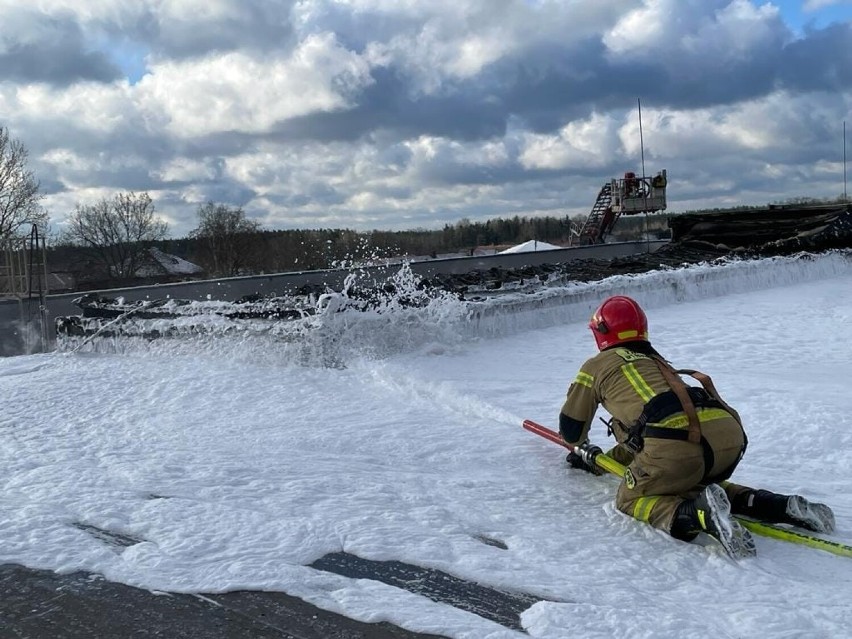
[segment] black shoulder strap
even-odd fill
[[[701,431],[700,424],[694,404],[688,393],[687,385],[683,381],[678,374],[685,371],[675,371],[671,365],[660,357],[656,355],[652,357],[666,381],[679,400],[687,417],[689,422],[688,441],[698,444],[701,440]]]

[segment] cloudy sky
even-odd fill
[[[26,146],[55,226],[78,205],[127,191],[147,191],[177,238],[196,227],[198,205],[208,201],[239,206],[268,228],[342,227],[360,229],[440,228],[444,223],[501,216],[581,214],[589,210],[602,183],[629,170],[641,172],[638,99],[641,103],[646,173],[668,169],[670,210],[778,201],[794,197],[835,197],[843,194],[843,122],[852,156],[852,0],[377,0],[0,0],[0,124]]]

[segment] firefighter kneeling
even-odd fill
[[[572,466],[597,473],[594,463],[595,450],[587,442],[591,423],[600,404],[612,417],[608,427],[618,444],[607,454],[628,467],[615,499],[619,510],[687,542],[704,532],[716,539],[733,558],[755,555],[755,545],[750,533],[730,515],[743,515],[769,523],[785,523],[825,534],[834,530],[834,516],[830,508],[796,495],[788,496],[727,482],[744,454],[748,442],[738,414],[720,398],[709,377],[695,370],[676,370],[650,345],[646,315],[636,301],[626,296],[614,296],[603,302],[588,323],[600,352],[586,361],[571,384],[559,417],[560,432],[565,441],[579,448],[566,459]],[[688,386],[680,375],[692,375],[702,386]]]

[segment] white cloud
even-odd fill
[[[201,1],[167,0],[160,5],[158,13],[160,17],[160,23],[166,24],[172,22],[186,23],[197,22],[212,22],[226,20],[241,21],[246,16],[245,12],[240,10],[240,4],[229,0],[205,0]]]
[[[369,58],[374,64],[401,68],[411,78],[413,94],[428,94],[440,91],[445,82],[473,78],[490,64],[519,52],[531,43],[542,45],[548,43],[563,47],[579,42],[612,25],[614,15],[625,5],[634,4],[623,0],[604,0],[592,3],[566,3],[551,1],[532,4],[523,0],[437,0],[433,2],[397,2],[393,0],[351,0],[349,4],[360,10],[394,14],[401,20],[401,31],[389,39],[371,41],[367,49]]]
[[[609,115],[594,113],[588,119],[572,122],[562,128],[555,134],[541,134],[527,133],[522,136],[522,149],[519,160],[522,166],[527,169],[579,169],[596,166],[603,167],[620,154],[621,146],[615,134],[615,119]]]
[[[792,95],[786,92],[776,92],[765,97],[736,105],[679,111],[642,108],[643,128],[646,152],[659,158],[696,157],[721,160],[746,154],[756,157],[779,157],[784,154],[791,154],[803,147],[812,147],[835,125],[840,103],[828,108],[824,103],[824,97],[818,94]],[[638,118],[634,111],[619,132],[627,153],[639,154]]]
[[[287,119],[312,113],[332,111],[350,106],[353,93],[371,83],[368,64],[357,55],[340,47],[332,33],[308,37],[288,58],[272,58],[241,52],[218,54],[214,53],[200,60],[163,61],[152,64],[151,73],[142,78],[136,87],[135,94],[141,110],[160,122],[171,135],[182,137],[199,136],[222,131],[262,132]]]
[[[136,15],[142,11],[166,5],[162,0],[135,0],[131,4],[124,0],[86,0],[86,2],[80,2],[76,0],[38,0],[34,2],[27,3],[27,9],[36,11],[42,15],[54,17],[62,15],[75,16],[80,22],[102,22],[108,20],[113,20],[130,15]],[[4,13],[23,8],[23,4],[18,0],[0,0],[0,7]]]
[[[75,84],[67,88],[59,89],[43,84],[22,85],[14,92],[2,92],[8,96],[6,103],[9,108],[21,114],[36,115],[44,121],[67,122],[77,130],[82,129],[102,137],[128,124],[128,119],[135,120],[135,108],[131,90],[126,82],[107,84],[87,82]]]
[[[622,55],[659,47],[667,29],[671,23],[682,19],[671,16],[671,9],[662,0],[651,0],[645,2],[643,7],[627,12],[603,38],[603,42],[611,52]],[[685,12],[687,16],[691,12]]]
[[[603,41],[612,55],[619,58],[635,57],[644,60],[652,59],[666,66],[694,65],[699,61],[698,66],[718,66],[728,59],[739,58],[780,37],[782,31],[779,11],[774,5],[767,3],[757,7],[747,0],[645,0],[642,7],[629,11],[603,36]]]
[[[815,12],[830,6],[849,4],[852,4],[849,0],[805,0],[802,8],[804,12]]]
[[[209,181],[217,175],[215,170],[208,161],[202,161],[181,157],[176,157],[166,162],[162,167],[156,168],[151,172],[154,177],[160,180],[167,182]]]
[[[367,50],[367,58],[377,66],[400,66],[414,81],[412,93],[431,93],[440,90],[446,80],[463,80],[475,76],[487,65],[498,60],[513,50],[516,45],[513,35],[498,26],[488,32],[477,34],[453,34],[449,38],[439,24],[430,21],[415,33],[407,33],[394,37],[388,43],[376,42],[370,43]]]

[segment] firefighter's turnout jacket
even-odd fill
[[[689,387],[688,392],[695,407],[701,431],[701,443],[688,442],[689,419],[679,400],[651,355],[653,351],[647,342],[629,342],[602,351],[585,362],[569,387],[566,400],[560,412],[560,433],[568,443],[577,444],[587,441],[592,421],[600,404],[612,416],[610,428],[619,445],[608,454],[629,467],[617,493],[616,506],[624,513],[670,533],[676,507],[685,499],[695,497],[706,483],[721,482],[729,477],[744,452],[745,434],[737,418],[701,387]],[[635,455],[626,448],[630,429],[641,418],[646,424],[640,430],[644,446]],[[725,481],[723,485],[731,498],[747,488]]]

